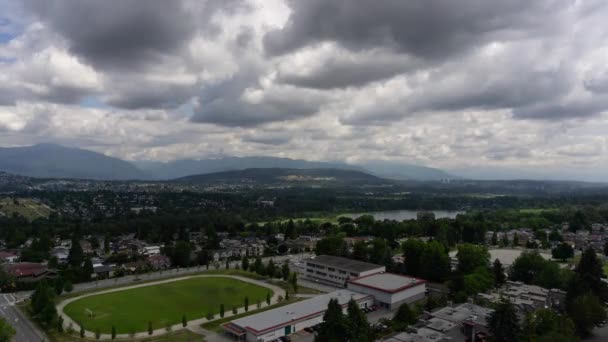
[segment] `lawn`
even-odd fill
[[[221,304],[225,305],[225,312],[231,311],[233,306],[242,307],[246,296],[249,297],[250,308],[260,301],[264,301],[268,292],[273,292],[266,288],[234,279],[217,276],[196,278],[91,296],[68,304],[64,309],[65,313],[78,322],[82,323],[87,330],[94,331],[98,329],[103,333],[109,333],[113,324],[116,328],[118,333],[126,333],[144,331],[148,330],[148,321],[151,321],[154,329],[164,328],[168,325],[180,323],[184,314],[190,320],[204,317],[209,313],[219,314]],[[94,314],[93,318],[88,317],[87,310],[91,310]]]
[[[38,218],[42,217],[47,218],[52,211],[49,207],[34,200],[25,198],[20,198],[16,199],[10,198],[0,198],[0,216],[12,216],[14,213],[24,217],[29,221],[32,221]]]

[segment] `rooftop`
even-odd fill
[[[466,321],[473,322],[476,324],[485,325],[487,324],[486,319],[490,317],[487,317],[495,310],[468,303],[464,303],[454,307],[445,307],[431,313],[431,315],[454,323],[460,324]]]
[[[234,320],[224,325],[224,327],[232,331],[235,329],[246,329],[258,333],[262,332],[271,328],[279,327],[285,324],[324,313],[330,300],[334,298],[342,305],[346,305],[352,298],[356,300],[361,300],[370,296],[343,289],[334,292],[318,296],[305,300],[249,316]]]
[[[436,331],[430,329],[424,328],[419,328],[416,333],[410,333],[402,332],[395,335],[382,341],[386,342],[433,342],[444,341],[445,335]]]
[[[308,259],[305,261],[321,264],[338,268],[355,272],[363,272],[380,268],[384,268],[384,266],[341,257],[325,255],[320,255],[313,258]]]
[[[372,275],[357,278],[347,281],[350,283],[383,291],[388,292],[396,292],[418,285],[425,283],[426,280],[389,273],[377,273]]]

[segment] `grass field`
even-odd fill
[[[559,209],[555,208],[526,208],[522,209],[519,209],[520,214],[521,213],[532,214],[539,214],[543,212],[557,211]]]
[[[219,276],[213,277],[196,278],[149,286],[87,297],[69,304],[64,309],[65,313],[77,322],[82,323],[87,330],[94,331],[98,329],[103,333],[109,333],[113,324],[119,333],[146,331],[148,327],[148,321],[151,321],[154,329],[158,329],[174,324],[180,323],[183,315],[189,320],[205,317],[209,313],[219,313],[220,304],[224,304],[226,313],[234,306],[239,307],[243,306],[245,296],[249,297],[250,307],[254,307],[256,302],[265,300],[269,289],[234,279]],[[87,310],[93,310],[94,318],[88,318]]]
[[[52,211],[52,210],[45,205],[31,199],[23,198],[19,198],[15,199],[11,198],[0,198],[0,215],[11,216],[15,213],[26,218],[28,221],[32,221],[38,218],[44,217],[48,217]]]

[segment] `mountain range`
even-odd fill
[[[171,180],[196,175],[251,169],[282,169],[349,170],[389,179],[429,181],[451,178],[457,178],[442,170],[422,166],[380,161],[367,162],[356,165],[339,162],[323,162],[261,156],[249,157],[223,157],[197,160],[187,159],[166,162],[148,161],[130,162],[91,151],[52,144],[39,144],[24,147],[0,148],[0,171],[25,176],[41,178],[62,178],[108,180]]]

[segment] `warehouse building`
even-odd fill
[[[426,292],[426,281],[421,279],[405,276],[389,273],[378,273],[370,275],[364,276],[348,280],[347,288],[352,291],[359,293],[367,294],[374,297],[374,303],[379,306],[391,310],[396,309],[402,304],[415,302],[425,298]]]
[[[361,308],[371,306],[373,302],[373,297],[369,295],[355,292],[346,289],[342,289],[334,292],[318,296],[302,301],[287,305],[281,307],[238,319],[222,325],[223,329],[231,336],[241,341],[254,342],[267,342],[293,333],[315,325],[321,323],[328,304],[330,300],[336,298],[345,311],[349,301],[353,299],[358,303]]]
[[[340,287],[345,287],[347,279],[357,278],[385,271],[385,266],[364,262],[347,258],[325,255],[321,255],[305,260],[306,276],[314,280]]]

